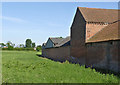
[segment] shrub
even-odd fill
[[[43,50],[42,49],[41,46],[37,46],[36,50],[39,51]]]
[[[2,48],[2,50],[11,50],[24,51],[34,51],[34,48],[21,48],[15,47],[17,48]]]

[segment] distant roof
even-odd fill
[[[60,42],[55,46],[58,47],[59,47],[70,41],[70,36],[69,36],[65,38]]]
[[[93,8],[79,7],[78,8],[87,22],[99,22],[112,23],[112,22],[120,20],[120,18],[118,16],[118,10],[120,13],[120,10],[114,9],[107,9]]]
[[[56,44],[57,44],[63,40],[63,38],[59,37],[55,38],[50,38],[53,43]]]
[[[120,21],[117,22],[112,24],[110,24],[97,33],[86,42],[96,42],[105,41],[112,40],[116,40],[120,39],[120,34],[119,36],[120,30],[120,26],[118,29],[118,24],[120,24]]]
[[[46,44],[47,43],[43,43],[42,46],[45,46]]]

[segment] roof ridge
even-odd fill
[[[90,21],[95,22],[104,22],[111,23],[115,21],[119,20],[118,13],[119,11],[120,13],[120,10],[116,9],[108,9],[96,8],[92,8],[82,7],[78,7],[78,9],[77,10],[81,13],[84,18],[86,22],[90,22],[88,21],[92,22]]]
[[[62,37],[49,37],[50,38],[57,39],[58,38],[58,39]]]
[[[82,8],[91,9],[95,9],[106,10],[120,10],[120,9],[111,9],[99,8],[95,8],[83,7],[76,7],[78,8]]]

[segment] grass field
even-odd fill
[[[95,71],[96,70],[92,70],[89,68],[85,68],[84,66],[80,66],[77,64],[69,64],[69,62],[62,63],[53,61],[50,60],[45,58],[41,58],[37,56],[36,55],[37,52],[29,51],[3,51],[2,54],[2,82],[5,83],[117,83],[119,79],[116,76],[107,74],[108,75],[102,74],[101,74]]]

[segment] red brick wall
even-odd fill
[[[77,10],[73,23],[71,27],[71,43],[70,54],[72,57],[76,57],[79,58],[82,64],[85,64],[86,48],[84,47],[85,43],[85,34],[86,30],[85,32],[86,24],[86,23],[80,11],[77,9]]]
[[[106,42],[92,43],[87,43],[86,46],[87,50],[86,63],[87,66],[93,66],[98,68],[107,69],[117,72],[119,71],[120,73],[120,65],[119,67],[120,62],[119,57],[120,57],[118,53],[119,53],[118,47],[120,47],[120,41],[108,41]]]
[[[86,22],[81,13],[79,10],[77,10],[73,23],[71,27],[71,43],[70,41],[71,46],[62,47],[58,48],[53,48],[45,49],[41,50],[43,51],[42,54],[47,57],[52,59],[57,60],[63,61],[68,60],[71,58],[74,59],[71,61],[79,63],[84,65],[91,66],[99,68],[109,69],[117,72],[119,71],[120,73],[120,41],[115,41],[103,42],[89,43],[85,43],[88,38],[92,36],[99,31],[104,27],[107,25],[90,24],[86,24]]]
[[[108,65],[108,58],[106,58],[110,55],[108,53],[110,52],[108,51],[107,51],[109,47],[108,46],[107,44],[109,43],[103,42],[99,42],[97,43],[86,43],[87,52],[86,63],[87,66],[91,66],[104,69],[108,69],[109,68]]]
[[[86,41],[91,37],[94,35],[106,26],[108,25],[100,24],[90,23],[88,24],[87,22],[86,27]]]
[[[120,73],[120,54],[119,56],[120,50],[120,40],[118,41],[113,41],[111,46],[110,49],[110,54],[111,58],[110,62],[110,66],[109,66],[112,71],[114,69],[119,71]]]
[[[86,55],[87,53],[86,60],[86,65],[90,66],[94,64],[100,63],[104,58],[105,54],[105,51],[104,44],[100,43],[95,44],[97,43],[90,43],[86,45],[87,51]]]
[[[118,41],[114,41],[112,45],[111,42],[102,42],[90,43],[86,43],[86,39],[90,38],[92,36],[98,32],[99,31],[106,26],[108,25],[92,24],[94,23],[89,24],[87,23],[86,25],[86,22],[83,17],[80,11],[78,10],[77,10],[73,23],[71,27],[71,43],[70,52],[70,56],[74,57],[78,59],[78,63],[85,65],[90,66],[106,69],[109,69],[117,72],[118,71],[118,67],[119,67],[118,64],[119,62],[120,64],[120,61],[118,61],[118,48],[119,44],[118,46]]]
[[[42,55],[49,58],[56,60],[65,61],[67,58],[68,60],[68,58],[70,55],[70,46],[63,46],[65,47],[54,48],[42,49]]]

